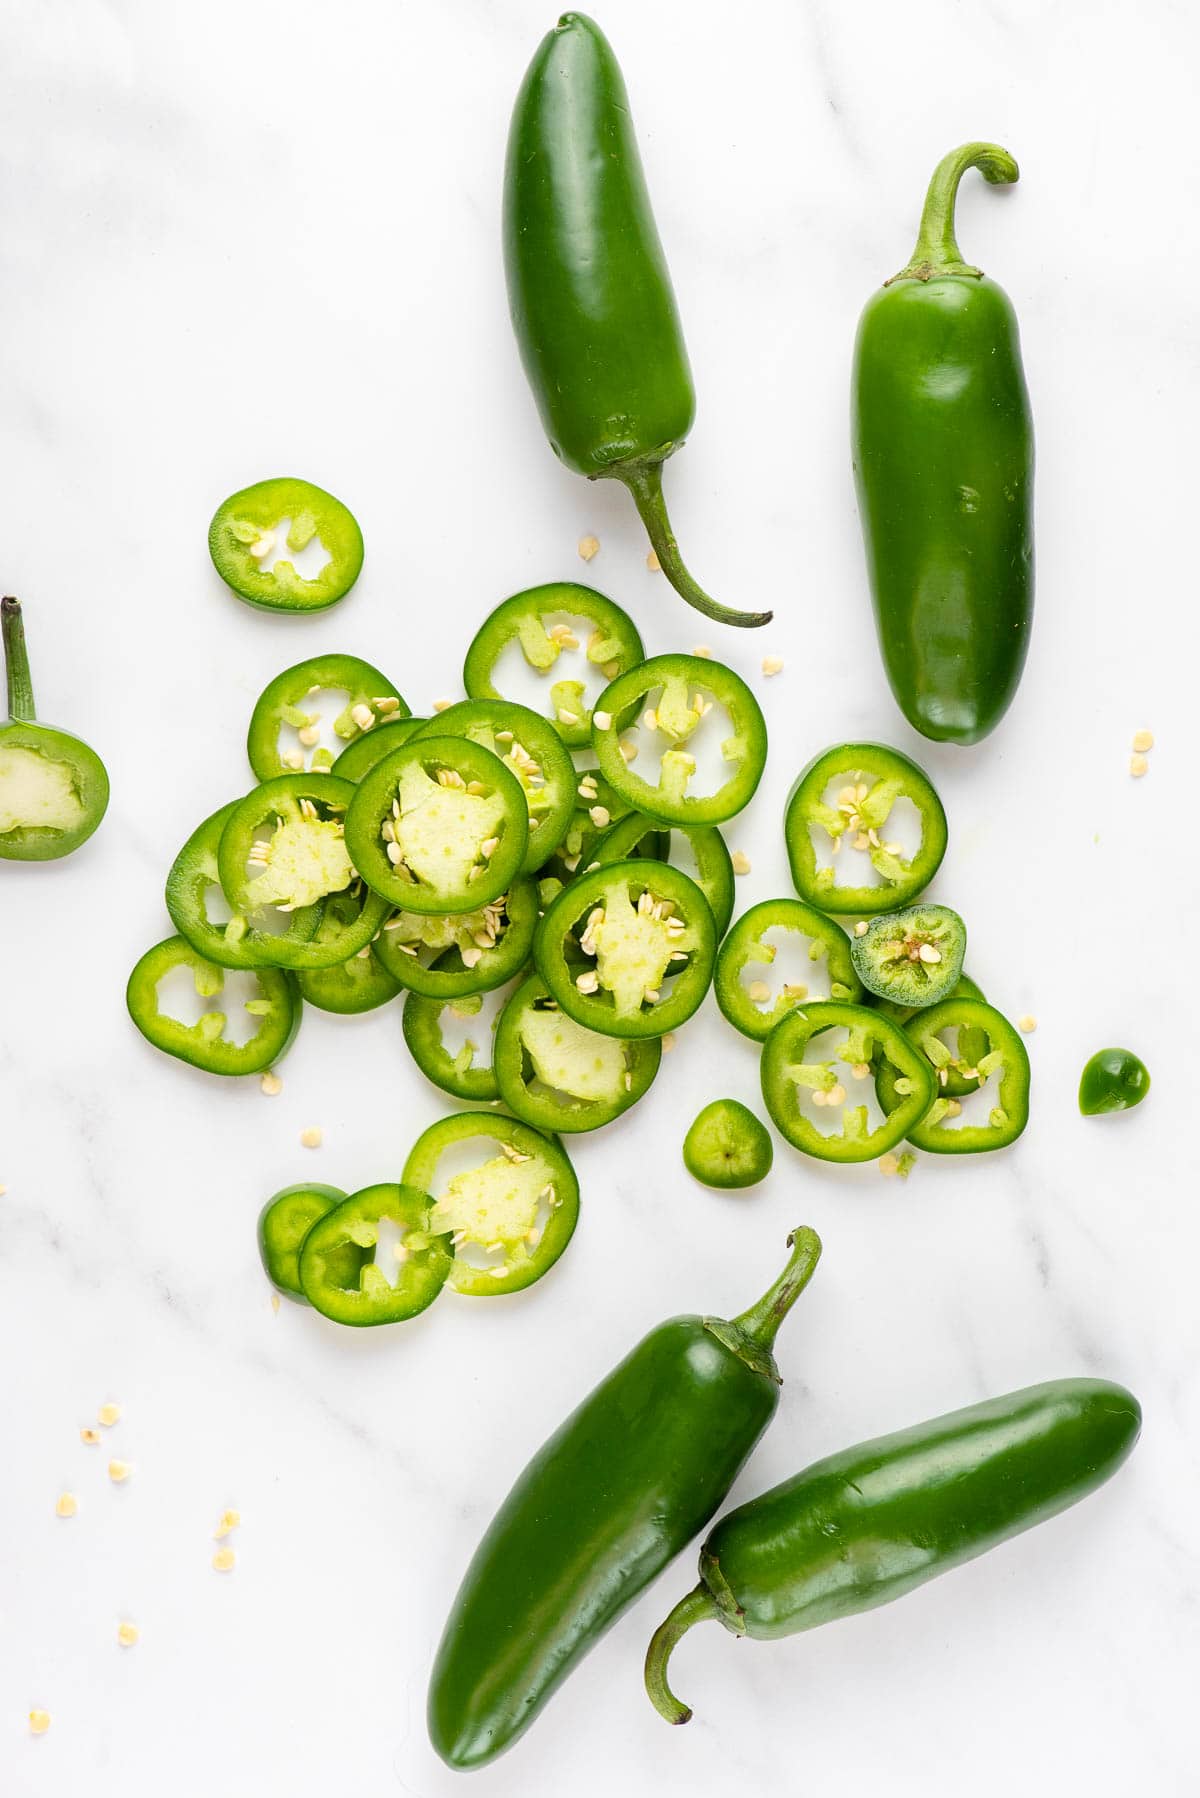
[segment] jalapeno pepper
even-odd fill
[[[489,905],[467,912],[437,916],[400,910],[385,922],[373,950],[385,969],[408,990],[439,1001],[490,991],[504,984],[524,967],[530,956],[539,914],[533,881],[522,877]]]
[[[405,1042],[418,1068],[438,1089],[478,1106],[501,1098],[493,1066],[495,1032],[507,993],[502,988],[492,993],[466,993],[447,998],[431,998],[413,991],[405,997],[402,1020]],[[445,1035],[448,1016],[465,1022],[462,1044],[452,1052]],[[451,949],[441,956],[433,968],[452,970],[461,963],[458,951]]]
[[[414,733],[416,741],[430,735],[445,738],[461,736],[489,750],[501,760],[523,789],[528,811],[528,840],[521,873],[533,873],[554,852],[565,835],[575,804],[577,775],[569,752],[553,726],[529,708],[499,699],[463,701],[447,709]]]
[[[544,676],[559,675],[550,686],[548,718],[566,745],[581,748],[590,742],[591,710],[586,701],[586,676],[600,673],[605,684],[643,659],[645,649],[633,620],[619,606],[592,588],[564,581],[534,587],[503,601],[486,619],[469,646],[464,666],[464,686],[470,698],[495,700],[503,697],[495,682],[507,653],[517,649],[526,666]],[[560,669],[560,657],[580,651],[585,659],[582,667],[568,663]],[[591,627],[582,641],[574,626],[582,622]]]
[[[513,1744],[603,1633],[712,1517],[776,1410],[780,1376],[771,1350],[780,1325],[815,1269],[821,1244],[813,1231],[799,1228],[789,1239],[791,1258],[781,1277],[758,1302],[732,1321],[691,1315],[673,1318],[653,1331],[600,1383],[530,1461],[495,1516],[464,1577],[444,1630],[431,1677],[427,1723],[434,1748],[451,1767],[483,1766]]]
[[[447,1235],[454,1252],[448,1279],[454,1291],[467,1296],[502,1295],[524,1289],[543,1277],[564,1251],[578,1222],[579,1187],[569,1158],[555,1140],[524,1124],[489,1112],[469,1112],[439,1120],[421,1133],[404,1164],[403,1180],[435,1196],[430,1227]],[[447,1179],[440,1171],[441,1158],[452,1150],[461,1164],[462,1144],[476,1143],[478,1160]]]
[[[316,947],[353,945],[344,959],[331,965],[298,968],[297,984],[304,1000],[322,1010],[351,1016],[373,1010],[395,998],[403,988],[375,954],[378,937],[363,943],[364,900],[351,894],[334,894],[325,902],[314,941]],[[371,913],[377,919],[387,912],[386,901],[379,901],[379,910]]]
[[[960,1068],[974,1070],[988,1051],[988,1038],[977,1026],[964,1024],[958,1028],[956,1039],[957,1052],[953,1060],[938,1070],[940,1096],[959,1098],[980,1088],[977,1078],[966,1079]],[[916,1015],[918,1009],[871,997],[866,1002],[905,1029]],[[950,996],[954,999],[969,998],[984,1001],[986,996],[976,982],[965,974],[961,974]]]
[[[161,1011],[158,986],[180,966],[190,970],[198,998],[215,1001],[225,985],[227,970],[199,955],[185,939],[176,935],[149,949],[137,962],[127,983],[126,1002],[130,1017],[144,1037],[156,1048],[207,1072],[230,1076],[262,1072],[279,1060],[288,1050],[300,1024],[301,1002],[293,980],[281,970],[267,966],[250,969],[256,992],[243,1006],[258,1022],[251,1038],[239,1044],[226,1039],[227,1011],[214,1003],[192,1024]]]
[[[845,1002],[823,1001],[790,1012],[773,1028],[762,1049],[761,1086],[768,1111],[779,1132],[796,1148],[818,1159],[845,1164],[880,1158],[904,1139],[933,1103],[937,1089],[931,1067],[900,1028],[867,1008]],[[870,1073],[873,1058],[907,1082],[898,1106],[877,1125],[870,1123]],[[840,1110],[841,1131],[823,1133],[807,1106],[822,1109]],[[845,1037],[819,1055],[811,1045],[826,1032],[845,1030]]]
[[[63,858],[84,843],[97,829],[107,809],[110,783],[103,762],[87,744],[70,733],[37,722],[20,602],[11,596],[0,599],[0,614],[6,669],[8,723],[0,726],[0,859],[40,861]]]
[[[409,708],[392,683],[375,667],[350,655],[334,654],[310,658],[282,672],[269,683],[253,707],[246,748],[253,773],[260,782],[298,771],[329,772],[334,764],[334,750],[320,742],[322,715],[313,698],[321,694],[345,693],[347,699],[331,726],[336,745],[350,745],[387,720],[408,716]],[[339,778],[351,778],[339,767]]]
[[[516,989],[501,1013],[496,1031],[492,1063],[500,1095],[510,1111],[527,1123],[552,1132],[585,1132],[612,1122],[645,1095],[657,1074],[662,1052],[658,1038],[622,1039],[586,1028],[563,1012],[540,977],[533,973]]]
[[[913,1146],[934,1153],[976,1153],[1005,1147],[1019,1137],[1028,1122],[1030,1077],[1029,1057],[1019,1034],[996,1009],[979,1000],[952,998],[918,1012],[905,1028],[912,1045],[932,1070],[935,1082],[933,1100],[904,1133]],[[959,1098],[949,1094],[949,1077],[953,1073],[967,1093],[983,1092],[994,1075],[998,1079],[986,1123],[957,1123],[965,1109]],[[910,1092],[904,1070],[884,1065],[877,1070],[877,1089],[881,1106],[894,1117],[893,1107],[900,1098],[907,1102]],[[985,1053],[972,1061],[965,1060],[963,1038],[969,1030],[972,1055],[977,1034],[985,1040]],[[956,1038],[952,1046],[943,1039],[952,1032]]]
[[[267,1201],[259,1217],[258,1238],[260,1255],[267,1277],[276,1290],[300,1304],[309,1303],[300,1284],[299,1259],[302,1243],[313,1225],[347,1197],[341,1189],[327,1185],[302,1183],[284,1188]],[[361,1264],[362,1255],[356,1248],[352,1258]]]
[[[345,815],[356,788],[334,775],[312,773],[284,776],[265,782],[237,803],[225,822],[217,853],[222,888],[234,914],[225,927],[224,942],[246,941],[261,960],[289,968],[333,967],[369,943],[387,915],[387,901],[364,886],[350,858],[345,839]],[[330,896],[348,891],[357,906],[357,921],[343,921],[337,932],[296,937],[273,934],[265,925],[270,916],[320,906]]]
[[[219,876],[218,853],[223,830],[240,801],[231,801],[198,826],[176,856],[167,876],[165,898],[167,910],[176,929],[203,958],[231,968],[250,968],[274,963],[274,944],[280,936],[294,945],[312,941],[322,920],[322,905],[312,905],[284,914],[275,906],[264,907],[265,915],[280,927],[278,931],[248,929],[244,918],[226,921],[209,917],[209,901],[214,893],[223,895]]]
[[[935,876],[946,850],[948,833],[944,809],[929,779],[915,763],[895,749],[871,743],[848,743],[826,750],[812,760],[800,774],[786,802],[784,834],[793,883],[802,899],[828,913],[866,915],[895,909],[918,896]],[[888,830],[893,811],[904,800],[916,811],[920,826],[920,844],[910,857]],[[846,845],[865,856],[879,884],[837,883],[837,859]],[[818,855],[811,832],[820,831],[829,846]]]
[[[604,831],[591,848],[590,862],[600,866],[641,857],[670,863],[673,852],[692,864],[682,868],[700,889],[709,905],[718,939],[727,931],[734,904],[734,875],[730,853],[717,827],[664,826],[634,811]]]
[[[859,1002],[863,991],[851,959],[850,944],[843,930],[833,921],[802,902],[786,898],[761,902],[741,915],[718,949],[713,988],[722,1013],[735,1028],[753,1040],[764,1041],[780,1018],[810,998],[809,981],[784,981],[777,992],[760,975],[748,987],[741,978],[747,968],[771,969],[781,945],[768,939],[773,932],[800,939],[805,946],[805,959],[812,968],[824,963],[828,995],[813,994],[814,1000],[822,997]]]
[[[373,889],[404,910],[423,914],[463,912],[488,906],[507,890],[525,860],[528,809],[522,786],[497,755],[465,737],[427,737],[417,734],[369,770],[358,782],[346,818],[347,844],[355,866]]]
[[[1130,1109],[1142,1102],[1150,1090],[1150,1075],[1142,1061],[1130,1051],[1120,1048],[1100,1050],[1090,1058],[1082,1072],[1079,1090],[1079,1105],[1082,1116],[1092,1116]]]
[[[765,767],[767,748],[766,724],[754,695],[736,673],[710,658],[666,654],[644,662],[606,687],[593,713],[593,742],[601,773],[633,808],[660,822],[681,826],[716,825],[736,815],[752,798]],[[696,759],[686,745],[702,728],[709,739],[721,728],[720,755],[731,767],[730,777],[709,795],[695,796],[686,791],[696,771]],[[636,773],[623,752],[622,730],[634,715],[651,740],[661,736],[664,744],[656,782]],[[729,734],[708,717],[719,707],[718,718],[728,719]]]
[[[713,619],[736,625],[763,625],[772,613],[740,613],[718,604],[700,589],[682,562],[662,496],[662,463],[684,443],[694,418],[695,395],[672,288],[647,193],[623,79],[609,45],[593,20],[567,12],[539,46],[518,94],[509,135],[504,185],[503,239],[510,311],[523,363],[553,451],[567,467],[590,478],[618,478],[632,493],[664,573],[684,599]]]
[[[688,877],[667,865],[643,859],[603,866],[574,880],[551,904],[540,923],[533,946],[538,971],[563,1011],[577,1022],[604,1035],[623,1037],[661,1036],[687,1020],[701,1004],[711,980],[716,938],[711,913],[701,892]]]
[[[1109,1480],[1131,1453],[1140,1434],[1141,1406],[1127,1389],[1100,1379],[1076,1378],[1048,1382],[975,1405],[829,1456],[719,1519],[700,1551],[700,1583],[675,1608],[651,1641],[645,1664],[646,1690],[656,1708],[671,1724],[687,1723],[692,1712],[673,1695],[667,1681],[668,1659],[683,1634],[698,1622],[714,1618],[735,1634],[772,1641],[886,1604],[1069,1508]]]
[[[299,1274],[304,1296],[312,1306],[333,1321],[358,1328],[408,1320],[425,1309],[436,1299],[452,1267],[448,1244],[432,1222],[432,1204],[427,1194],[406,1184],[381,1183],[349,1195],[315,1222],[303,1239],[299,1257]]]
[[[852,963],[863,986],[875,996],[919,1010],[948,997],[959,981],[966,947],[966,929],[961,916],[946,906],[922,904],[860,922],[851,943]]]
[[[231,495],[216,511],[209,528],[209,550],[218,574],[238,597],[260,608],[292,612],[316,612],[333,604],[350,590],[357,578],[363,562],[363,538],[355,518],[341,502],[319,487],[301,479],[279,478],[261,482]],[[299,574],[293,561],[280,555],[284,548],[296,556],[316,542],[327,558],[311,579]]]
[[[759,1119],[745,1106],[733,1099],[711,1101],[697,1115],[685,1136],[682,1154],[687,1171],[703,1184],[719,1189],[742,1189],[759,1183],[770,1171],[773,1160],[773,1148],[769,1134]]]
[[[408,741],[428,720],[422,717],[403,716],[397,712],[378,719],[378,728],[365,732],[359,732],[334,759],[332,770],[338,777],[356,782],[388,754]]]
[[[946,156],[932,175],[913,258],[868,302],[859,325],[853,371],[853,460],[881,652],[896,702],[915,729],[935,740],[972,744],[993,730],[1012,701],[1026,658],[1033,610],[1033,432],[1014,309],[1002,289],[962,259],[954,233],[955,198],[963,173],[975,167],[994,185],[1017,181],[1017,164],[996,145],[970,142]]]

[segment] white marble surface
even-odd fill
[[[776,624],[754,639],[697,622],[652,574],[627,496],[564,474],[544,445],[507,328],[497,240],[500,165],[511,97],[551,10],[530,0],[284,6],[265,0],[42,0],[0,12],[0,435],[4,588],[24,595],[43,711],[94,741],[110,765],[114,800],[102,833],[73,861],[0,873],[0,1351],[6,1371],[0,1513],[0,1787],[8,1797],[396,1790],[429,1798],[459,1789],[424,1739],[424,1682],[446,1605],[479,1531],[531,1449],[644,1329],[676,1309],[737,1309],[775,1269],[789,1224],[818,1226],[826,1260],[782,1339],[782,1412],[737,1490],[744,1497],[831,1448],[1042,1377],[1089,1370],[1128,1381],[1145,1401],[1145,1440],[1118,1481],[1075,1513],[884,1612],[772,1647],[698,1631],[677,1661],[697,1722],[668,1732],[639,1691],[647,1632],[693,1576],[690,1553],[613,1632],[514,1754],[477,1779],[490,1794],[782,1792],[1195,1793],[1197,1368],[1194,1002],[1175,971],[1195,947],[1195,420],[1200,407],[1199,253],[1192,180],[1198,28],[1187,7],[928,3],[693,5],[607,0],[601,17],[623,61],[700,386],[699,423],[667,479],[680,537],[700,577],[731,604],[775,604]],[[122,985],[140,949],[166,932],[160,882],[186,831],[247,781],[241,742],[252,699],[276,670],[322,647],[363,654],[393,672],[416,710],[456,691],[462,647],[487,607],[530,582],[583,575],[574,544],[589,530],[603,543],[588,577],[635,612],[655,652],[707,639],[759,686],[773,736],[768,778],[730,838],[754,860],[740,903],[788,890],[778,820],[791,777],[815,748],[861,733],[919,750],[946,798],[953,842],[935,891],[969,919],[972,971],[1009,1013],[1035,1012],[1033,1122],[1015,1152],[960,1165],[923,1160],[907,1186],[779,1155],[769,1183],[743,1198],[698,1191],[680,1169],[679,1139],[702,1099],[756,1093],[756,1055],[706,1008],[628,1122],[573,1149],[585,1193],[578,1237],[552,1277],[524,1298],[478,1306],[448,1298],[412,1328],[355,1336],[268,1298],[252,1235],[262,1197],[301,1176],[352,1186],[395,1175],[412,1137],[443,1108],[406,1059],[395,1008],[356,1022],[309,1016],[274,1101],[156,1056],[126,1022]],[[858,307],[908,251],[927,174],[944,149],[981,134],[1012,145],[1024,178],[1004,197],[966,181],[960,237],[1017,300],[1038,430],[1039,610],[1028,676],[1006,726],[973,753],[921,747],[893,711],[874,648],[846,450],[847,361]],[[366,572],[341,610],[313,623],[254,615],[222,590],[204,552],[210,509],[243,482],[294,470],[346,496],[367,533]],[[1144,1050],[1156,1085],[1137,1116],[1081,1122],[1074,1087],[1085,1055],[1113,1039]],[[243,1512],[233,1576],[210,1571],[212,1524],[227,1504]],[[1159,738],[1147,780],[1127,776],[1129,735],[1146,724]],[[76,1434],[111,1397],[125,1416],[99,1449]],[[124,1488],[104,1477],[109,1453],[135,1464]],[[27,1737],[30,1706],[52,1711],[48,1737]],[[142,1628],[136,1649],[115,1646],[120,1616]],[[74,1521],[53,1515],[62,1488],[80,1496]]]

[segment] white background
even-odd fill
[[[697,1721],[669,1732],[639,1691],[647,1634],[694,1575],[690,1550],[592,1655],[515,1753],[475,1779],[486,1794],[788,1792],[1183,1794],[1196,1791],[1196,1010],[1186,973],[1195,944],[1196,418],[1200,409],[1194,19],[1185,4],[700,4],[607,0],[601,18],[622,61],[698,380],[699,421],[666,481],[681,542],[700,579],[729,604],[776,607],[775,624],[752,638],[695,620],[645,561],[629,498],[564,473],[543,441],[507,322],[497,235],[501,161],[512,95],[552,11],[532,0],[287,5],[261,0],[9,0],[0,13],[0,426],[3,588],[23,595],[42,713],[90,739],[108,761],[114,798],[101,834],[69,862],[0,871],[0,1351],[5,1369],[0,1507],[0,1785],[7,1796],[457,1791],[424,1738],[426,1672],[451,1594],[481,1529],[531,1450],[643,1330],[674,1310],[737,1310],[774,1274],[790,1224],[816,1225],[826,1259],[781,1339],[782,1409],[737,1491],[745,1497],[830,1449],[1041,1378],[1088,1371],[1127,1381],[1145,1402],[1145,1439],[1118,1480],[1081,1509],[887,1610],[775,1646],[696,1631],[675,1664]],[[952,844],[933,892],[968,918],[971,971],[1008,1014],[1035,1012],[1033,1121],[1015,1151],[966,1163],[922,1161],[907,1185],[778,1153],[770,1181],[743,1197],[697,1189],[678,1158],[686,1122],[710,1096],[756,1097],[757,1054],[707,1006],[628,1121],[571,1149],[584,1187],[580,1230],[554,1275],[525,1297],[481,1305],[448,1297],[412,1327],[357,1335],[270,1300],[253,1246],[256,1210],[284,1182],[395,1179],[413,1136],[444,1108],[405,1057],[396,1007],[359,1021],[308,1016],[275,1101],[155,1055],[127,1023],[122,986],[137,955],[166,932],[161,883],[192,825],[249,783],[241,743],[254,696],[279,668],[324,649],[380,663],[418,711],[459,690],[462,649],[490,606],[531,582],[585,576],[574,545],[589,530],[603,545],[586,576],[636,614],[651,653],[707,641],[756,684],[772,731],[768,776],[729,840],[753,859],[738,906],[787,891],[779,816],[794,772],[828,742],[878,736],[920,755],[946,799]],[[910,735],[888,697],[874,643],[847,457],[847,369],[858,308],[909,253],[928,172],[947,148],[981,135],[1012,147],[1023,177],[1009,194],[964,182],[959,239],[1016,299],[1038,432],[1038,607],[1030,667],[1007,723],[976,750],[935,749]],[[313,621],[257,615],[225,591],[206,558],[206,521],[228,491],[277,472],[305,475],[346,498],[366,532],[365,574],[339,610]],[[1085,1056],[1114,1040],[1145,1054],[1155,1090],[1135,1116],[1081,1121],[1074,1089]],[[226,1504],[242,1509],[235,1574],[212,1573],[210,1529]],[[107,1397],[126,1415],[99,1450],[76,1434]],[[1129,738],[1142,725],[1158,736],[1147,780],[1128,778]],[[123,1489],[104,1477],[110,1452],[136,1464]],[[52,1711],[49,1736],[28,1738],[29,1707]],[[143,1631],[132,1652],[114,1643],[122,1615]],[[80,1495],[74,1521],[53,1516],[62,1488]]]

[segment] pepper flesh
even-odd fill
[[[104,764],[90,747],[75,735],[37,722],[21,603],[8,595],[0,601],[0,616],[6,672],[8,723],[0,726],[0,859],[31,861],[59,860],[85,843],[98,827],[108,806],[109,782]]]

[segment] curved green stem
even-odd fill
[[[720,605],[700,588],[683,562],[666,508],[662,487],[662,461],[656,460],[615,466],[609,473],[626,485],[633,497],[663,572],[676,591],[691,605],[713,621],[741,627],[755,627],[767,624],[774,617],[772,612],[744,613]]]
[[[1019,177],[1018,165],[1010,153],[998,145],[972,141],[946,155],[936,167],[928,188],[917,240],[909,265],[892,279],[912,278],[927,280],[938,275],[951,274],[981,277],[982,270],[964,261],[955,237],[955,204],[961,179],[970,168],[977,168],[989,183],[999,185],[1015,183]]]
[[[788,1238],[788,1247],[792,1250],[788,1263],[776,1281],[758,1301],[731,1321],[732,1327],[766,1353],[770,1353],[780,1326],[796,1299],[811,1280],[822,1251],[821,1240],[812,1228],[801,1226],[792,1231]]]
[[[718,1618],[718,1607],[702,1581],[677,1604],[651,1639],[644,1664],[644,1681],[647,1694],[661,1716],[673,1724],[685,1724],[692,1716],[692,1710],[677,1699],[670,1689],[667,1678],[667,1665],[671,1654],[682,1636],[698,1622]]]
[[[21,604],[15,597],[7,596],[0,600],[0,626],[2,632],[7,681],[8,714],[11,720],[26,722],[35,721],[34,698],[25,639]]]

